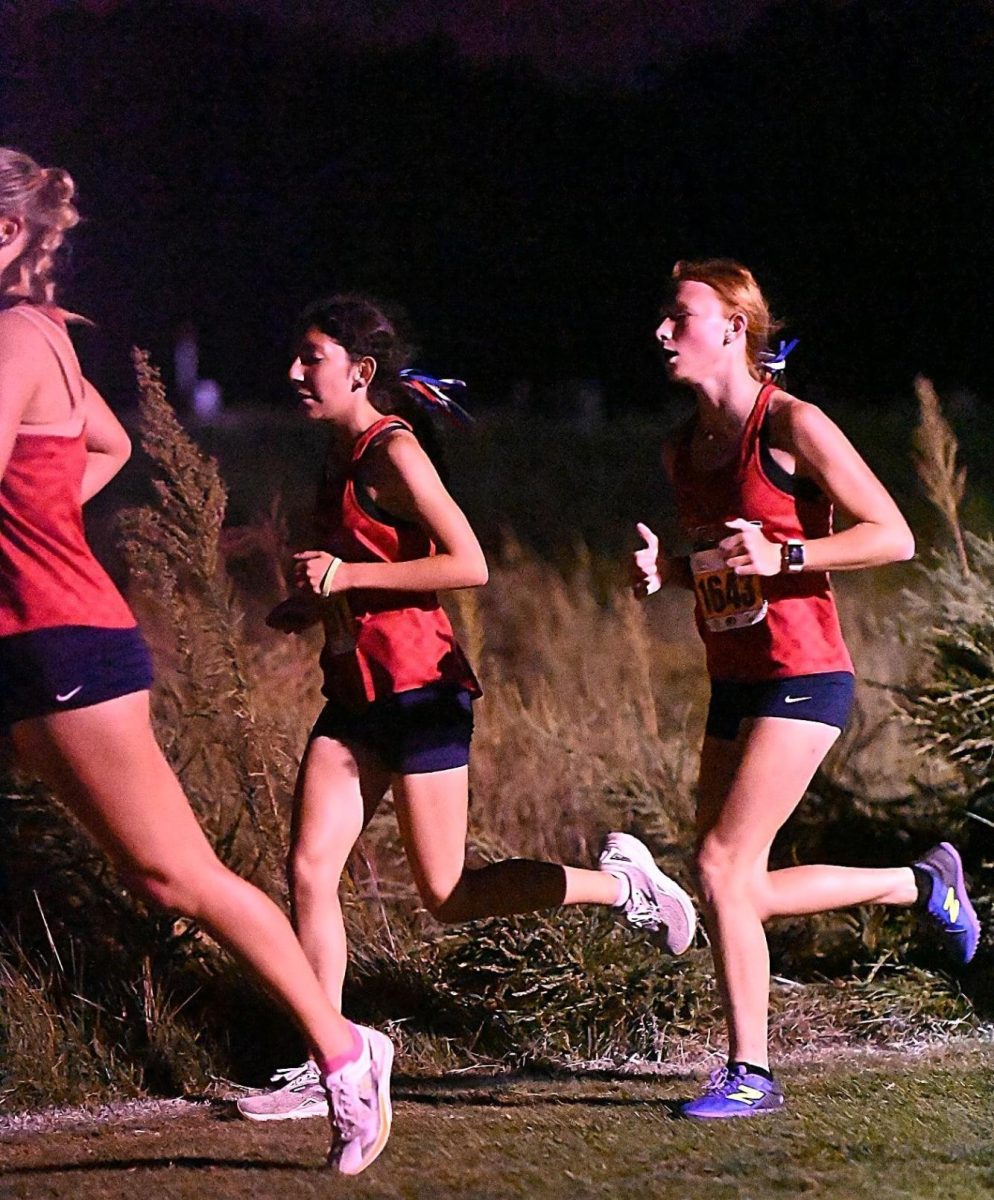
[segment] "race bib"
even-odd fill
[[[325,649],[328,654],[335,655],[352,653],[357,647],[357,624],[344,593],[337,593],[326,600],[323,605],[322,620],[325,632]]]
[[[690,563],[696,595],[706,627],[713,632],[729,631],[757,624],[765,618],[768,604],[762,595],[758,576],[738,576],[725,563],[722,553],[715,547],[693,552],[690,556]]]

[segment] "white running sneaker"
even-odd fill
[[[328,1104],[316,1064],[310,1060],[302,1065],[278,1070],[271,1078],[271,1083],[280,1085],[273,1090],[242,1097],[235,1103],[240,1115],[251,1121],[276,1121],[328,1116]]]
[[[332,1143],[327,1163],[347,1175],[356,1175],[372,1163],[384,1147],[389,1137],[392,1115],[389,1091],[389,1083],[394,1051],[390,1039],[374,1029],[354,1025],[363,1040],[363,1049],[359,1058],[337,1071],[326,1075],[322,1080],[329,1101],[332,1130]]]
[[[696,914],[690,897],[676,882],[660,871],[647,847],[638,839],[626,833],[613,832],[607,835],[598,861],[599,869],[628,881],[630,892],[628,900],[621,906],[621,911],[629,924],[646,933],[654,943],[663,946],[674,955],[682,954],[693,941],[696,925]]]

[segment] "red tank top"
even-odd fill
[[[737,518],[761,522],[764,537],[779,544],[791,539],[809,540],[828,536],[832,530],[832,506],[830,500],[807,480],[793,480],[794,494],[787,490],[793,478],[785,473],[779,484],[770,477],[777,465],[763,454],[762,433],[774,384],[763,385],[743,431],[738,456],[714,471],[694,467],[689,450],[694,424],[692,420],[678,436],[674,450],[673,481],[679,521],[691,541],[697,529],[723,526],[726,521]],[[705,645],[709,675],[715,680],[755,682],[812,673],[852,671],[852,662],[842,637],[837,610],[827,572],[806,572],[754,578],[767,604],[765,616],[754,624],[717,630],[707,624],[699,588],[696,600],[696,621]]]
[[[87,545],[83,525],[80,495],[87,454],[82,377],[59,309],[25,304],[9,310],[41,331],[58,360],[71,402],[71,417],[65,422],[41,425],[21,424],[0,484],[0,637],[53,627],[73,625],[131,629],[136,623],[133,614]]]
[[[387,696],[439,682],[466,689],[476,696],[482,691],[455,637],[452,628],[435,592],[409,592],[353,589],[345,594],[355,625],[355,648],[346,652],[337,652],[330,629],[321,659],[326,697],[356,708]],[[431,556],[437,551],[432,540],[419,526],[388,517],[359,489],[358,474],[361,460],[372,443],[387,430],[412,428],[398,417],[384,417],[365,430],[355,443],[344,479],[325,480],[319,494],[315,520],[320,547],[348,562],[402,562]]]

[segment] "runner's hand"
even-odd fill
[[[637,598],[644,598],[658,591],[662,584],[659,568],[659,539],[648,526],[638,522],[636,529],[645,546],[633,553],[631,574],[633,595]]]
[[[781,569],[781,549],[779,544],[768,541],[764,536],[760,527],[741,517],[725,523],[728,528],[736,532],[721,540],[718,547],[724,556],[726,564],[738,575],[750,575],[771,576],[779,574]]]
[[[334,557],[329,552],[313,551],[298,552],[295,556],[294,577],[297,587],[321,596],[321,585]],[[340,563],[333,577],[328,595],[334,595],[347,590],[349,586],[346,579],[348,563]]]

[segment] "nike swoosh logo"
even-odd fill
[[[804,701],[808,701],[813,697],[809,696],[804,696],[794,697],[788,696],[783,699],[786,704],[792,704]]]
[[[54,699],[61,704],[69,701],[81,691],[83,685],[78,685],[76,688],[64,694],[57,694]]]

